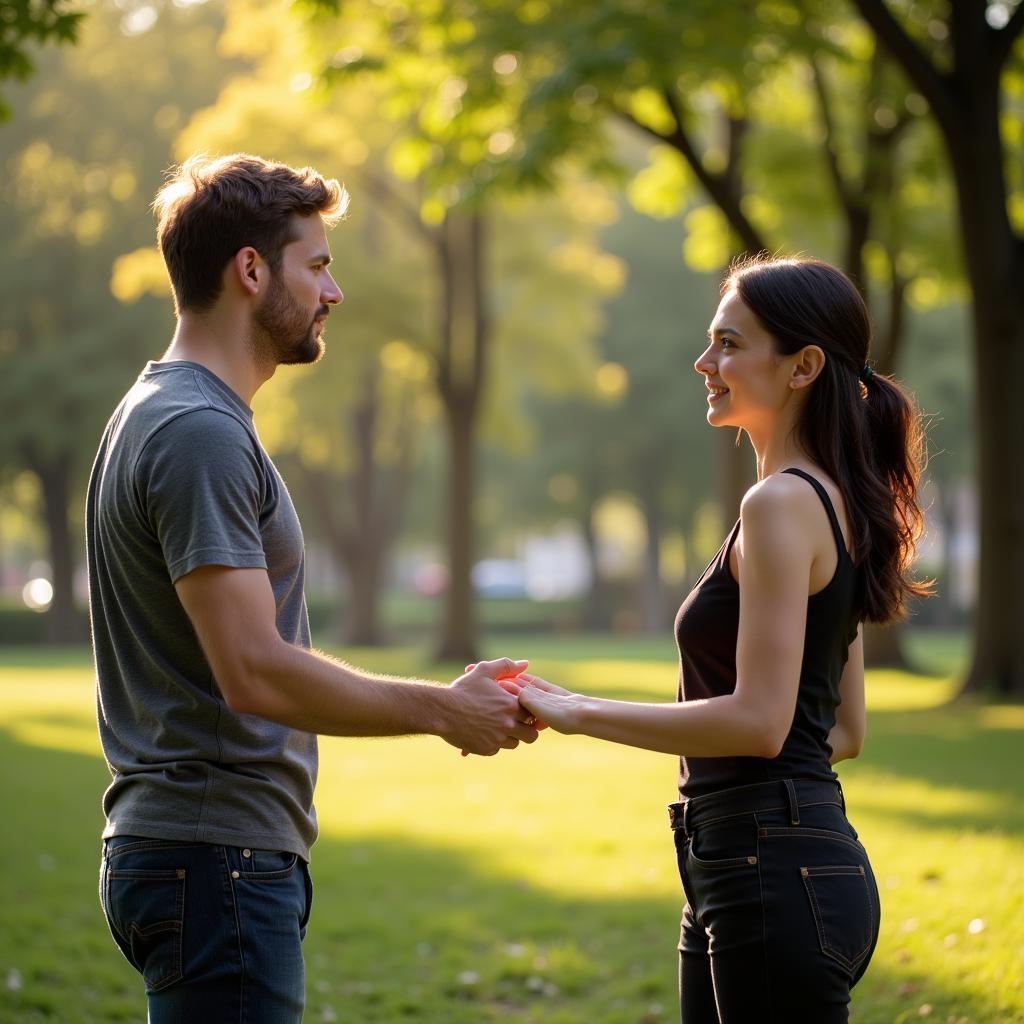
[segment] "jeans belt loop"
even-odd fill
[[[784,784],[786,788],[790,815],[790,821],[791,825],[795,826],[800,824],[799,812],[796,792],[793,780],[789,779],[784,779]]]
[[[690,818],[691,800],[686,800],[683,807],[682,825],[684,836],[688,839],[690,838],[691,834]]]
[[[681,801],[668,804],[670,826],[673,831],[684,831],[683,824],[683,819],[685,803]]]

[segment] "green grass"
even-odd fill
[[[489,759],[465,759],[437,740],[324,740],[318,800],[323,834],[314,851],[315,907],[306,950],[309,973],[307,1021],[467,1024],[506,1021],[552,1024],[651,1024],[676,1020],[674,951],[681,900],[664,807],[674,796],[674,765],[668,757],[547,733],[537,745]],[[1024,1023],[1024,706],[946,705],[953,685],[946,677],[877,672],[870,677],[871,728],[864,757],[840,769],[852,816],[875,864],[883,899],[882,936],[872,966],[853,997],[856,1024],[918,1021]],[[116,1022],[144,1020],[142,988],[107,936],[95,896],[100,824],[99,797],[108,777],[96,743],[90,662],[85,652],[0,651],[0,771],[5,780],[0,867],[0,1021]],[[505,645],[510,655],[529,654],[537,671],[570,686],[610,695],[670,700],[676,684],[671,645],[661,641],[524,638]],[[388,671],[437,675],[414,650],[345,652],[350,661]],[[958,650],[938,645],[946,664]]]

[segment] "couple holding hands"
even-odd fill
[[[917,497],[923,442],[918,414],[900,385],[870,368],[870,318],[859,291],[840,271],[818,260],[756,258],[731,267],[695,369],[707,383],[707,422],[745,432],[757,458],[757,480],[716,556],[682,602],[674,624],[680,667],[674,701],[636,704],[571,692],[506,659],[478,664],[449,686],[370,674],[311,650],[305,602],[303,537],[291,499],[253,424],[252,396],[280,365],[317,362],[324,350],[323,325],[343,296],[330,271],[326,231],[344,215],[349,196],[335,180],[244,154],[213,160],[196,156],[174,171],[157,196],[158,238],[174,291],[178,327],[162,359],[149,363],[110,418],[90,477],[86,528],[99,729],[112,780],[105,794],[100,898],[113,939],[144,980],[151,1024],[294,1024],[304,1009],[303,939],[311,908],[310,848],[315,839],[316,736],[435,734],[467,753],[488,754],[534,740],[540,727],[661,752],[679,759],[679,799],[668,810],[685,900],[678,951],[682,1024],[847,1022],[850,990],[866,969],[879,932],[879,897],[868,856],[849,820],[834,763],[858,755],[866,731],[861,623],[893,621],[927,587],[908,574],[923,523]]]

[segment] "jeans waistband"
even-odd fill
[[[788,810],[793,825],[799,824],[799,807],[811,805],[830,804],[838,806],[845,812],[845,800],[839,782],[796,779],[784,779],[728,789],[668,805],[670,827],[690,835],[698,828],[721,819],[757,811]]]

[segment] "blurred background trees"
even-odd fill
[[[158,34],[112,5],[99,4],[83,20],[77,46],[44,50],[36,57],[37,71],[25,87],[10,90],[13,119],[0,129],[3,201],[0,205],[0,267],[5,289],[0,314],[0,408],[4,409],[0,456],[8,473],[29,473],[38,493],[38,515],[46,530],[45,556],[51,565],[53,595],[48,632],[52,641],[85,640],[82,618],[74,612],[72,583],[75,565],[80,564],[82,489],[98,436],[114,405],[148,358],[158,357],[169,336],[171,313],[166,302],[142,302],[127,310],[112,294],[112,274],[119,257],[136,247],[152,245],[153,227],[146,208],[169,160],[171,142],[192,109],[213,98],[225,68],[211,68],[201,57],[213,47],[222,25],[214,6],[166,7]]]
[[[51,637],[72,638],[82,481],[105,417],[146,359],[159,357],[170,331],[170,310],[147,207],[164,167],[195,150],[250,150],[338,175],[354,194],[351,217],[331,237],[345,304],[333,312],[322,365],[280,374],[257,400],[257,423],[299,503],[310,548],[311,600],[326,635],[370,645],[425,627],[441,655],[472,658],[503,599],[520,602],[505,625],[665,631],[681,595],[717,547],[753,469],[749,451],[706,429],[701,381],[692,371],[727,262],[746,251],[810,252],[842,265],[863,290],[876,316],[875,367],[903,376],[933,417],[925,571],[939,573],[942,593],[916,621],[963,628],[977,603],[972,684],[1024,691],[1013,625],[1024,618],[1009,582],[1022,567],[1021,414],[1008,389],[1021,379],[1021,47],[1022,5],[1010,3],[753,2],[480,0],[229,2],[221,4],[155,2],[91,4],[74,47],[27,49],[38,74],[7,89],[14,117],[0,128],[4,294],[0,316],[0,582],[17,602],[33,561],[49,561]]]

